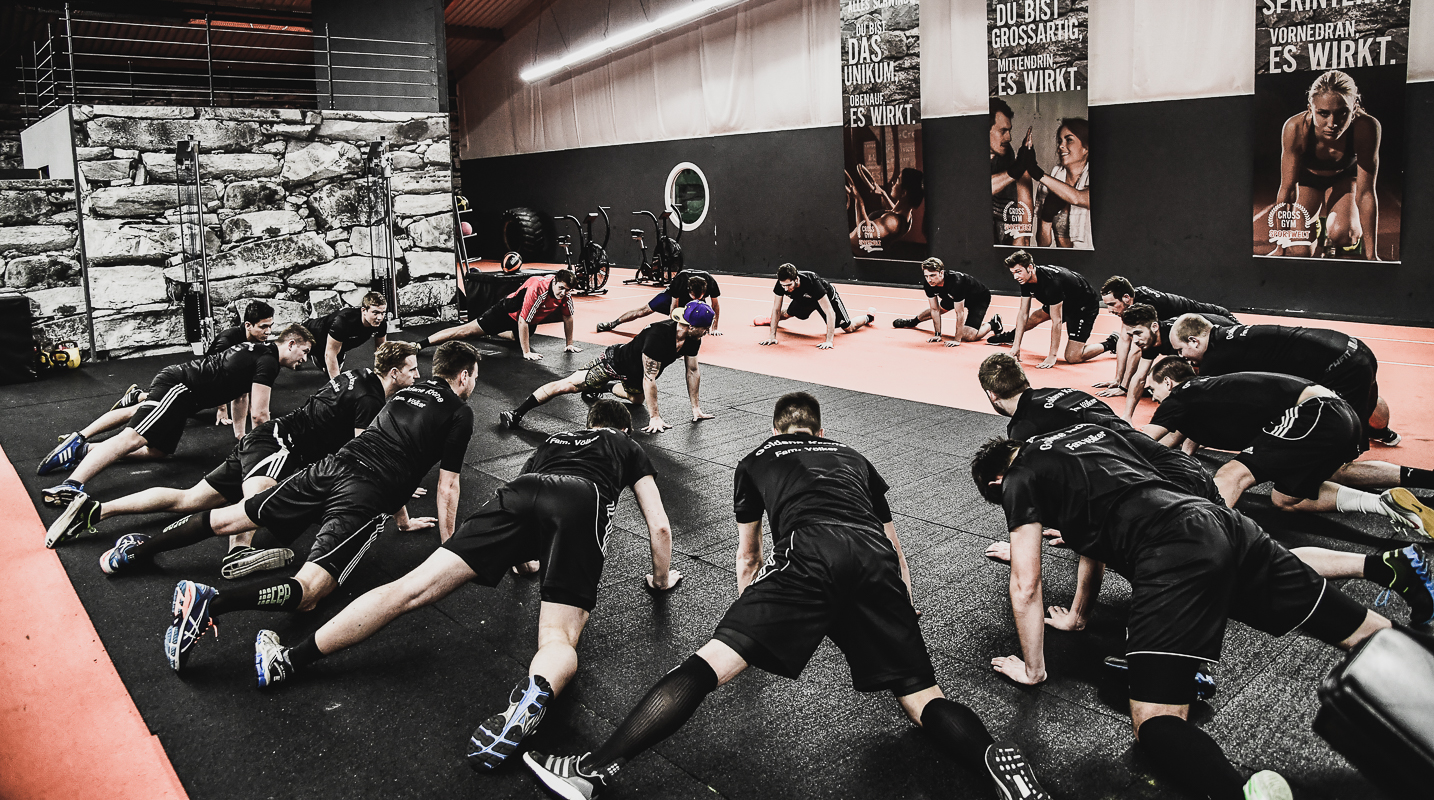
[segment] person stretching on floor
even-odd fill
[[[850,334],[874,322],[874,308],[857,320],[851,319],[840,296],[831,284],[814,272],[800,271],[792,264],[786,263],[779,266],[773,291],[774,298],[770,317],[753,319],[754,327],[770,326],[770,338],[758,343],[765,346],[777,344],[777,332],[780,321],[789,318],[807,319],[814,311],[826,321],[825,340],[817,345],[818,349],[832,349],[835,329],[839,328]],[[783,310],[783,300],[791,297],[791,303]]]
[[[953,338],[944,342],[947,347],[959,346],[962,342],[977,341],[988,334],[999,335],[1004,331],[999,314],[992,317],[989,323],[984,322],[990,303],[990,293],[986,286],[968,274],[946,269],[941,259],[933,257],[922,262],[923,284],[929,307],[910,319],[897,318],[892,325],[897,328],[913,328],[923,321],[932,320],[934,335],[927,341],[931,343],[942,342],[942,323],[943,311],[951,311],[955,317]]]
[[[704,270],[686,269],[677,274],[666,287],[645,305],[624,312],[615,320],[597,323],[596,332],[610,331],[627,322],[655,313],[669,315],[693,300],[707,300],[715,313],[708,336],[721,336],[717,328],[720,321],[720,288],[712,275]]]
[[[1063,326],[1069,336],[1064,355],[1067,363],[1074,364],[1090,360],[1106,352],[1114,352],[1119,336],[1113,333],[1101,344],[1088,344],[1099,309],[1099,298],[1083,276],[1064,267],[1035,265],[1031,256],[1023,250],[1008,255],[1004,262],[1014,278],[1021,286],[1021,301],[1015,325],[1000,336],[993,336],[987,339],[988,344],[1012,344],[1012,356],[1018,358],[1025,333],[1048,319],[1051,323],[1051,336],[1049,354],[1036,368],[1049,369],[1055,365],[1060,346]],[[1042,303],[1041,309],[1031,312],[1032,296]]]
[[[1156,320],[1171,320],[1187,313],[1216,314],[1231,320],[1231,324],[1238,324],[1233,314],[1222,306],[1198,301],[1176,294],[1159,291],[1146,286],[1133,286],[1127,278],[1117,275],[1106,279],[1101,288],[1101,299],[1107,311],[1117,317],[1122,317],[1127,309],[1138,304],[1149,305],[1156,310]],[[1138,354],[1127,329],[1121,329],[1116,349],[1115,381],[1095,383],[1093,387],[1105,389],[1097,394],[1104,397],[1128,394],[1132,375],[1137,367],[1136,359]]]
[[[531,349],[530,338],[532,330],[541,324],[562,320],[564,328],[566,353],[578,353],[583,349],[574,344],[574,304],[570,289],[575,279],[571,271],[562,268],[552,275],[530,277],[516,290],[500,300],[483,313],[479,319],[436,332],[416,343],[420,350],[449,340],[461,340],[481,336],[496,336],[518,340],[525,360],[540,360],[544,357]]]

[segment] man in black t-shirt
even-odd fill
[[[1088,344],[1099,309],[1099,299],[1084,277],[1063,267],[1034,265],[1032,257],[1024,251],[1016,251],[1005,259],[1005,264],[1021,287],[1021,299],[1015,326],[1002,335],[989,337],[988,344],[1012,344],[1012,356],[1019,359],[1021,346],[1025,333],[1047,320],[1052,321],[1051,340],[1048,356],[1036,368],[1047,369],[1055,365],[1060,346],[1062,325],[1069,336],[1064,355],[1067,364],[1081,363],[1107,352],[1114,352],[1119,337],[1113,333],[1100,344]],[[1041,308],[1031,313],[1030,309],[1033,297],[1042,303]]]
[[[344,372],[329,381],[296,410],[265,423],[246,434],[226,460],[187,491],[159,486],[103,503],[84,494],[78,494],[47,532],[46,546],[52,548],[112,517],[159,512],[186,514],[236,503],[267,490],[298,470],[335,452],[374,421],[387,399],[397,391],[412,385],[420,376],[417,364],[418,347],[406,342],[387,342],[375,351],[374,368]],[[257,550],[251,546],[253,532],[231,536],[229,553],[224,557],[221,575],[231,580],[256,571],[284,566],[294,557],[291,549]]]
[[[211,617],[239,610],[308,611],[344,581],[377,538],[391,514],[399,530],[417,530],[437,526],[442,540],[452,535],[459,498],[459,477],[472,431],[473,413],[467,402],[477,381],[477,351],[464,342],[447,342],[438,348],[433,358],[434,377],[397,391],[367,429],[329,456],[242,503],[186,516],[154,535],[128,534],[101,557],[100,566],[108,575],[126,571],[160,553],[205,541],[212,537],[234,535],[264,527],[286,544],[300,537],[312,523],[320,525],[307,561],[292,579],[256,583],[220,591],[202,584],[181,580],[173,595],[174,620],[165,637],[165,652],[172,669],[180,669],[194,643],[213,625]],[[437,517],[409,517],[404,507],[434,463],[439,465]]]
[[[1173,433],[1172,447],[1187,438],[1201,445],[1240,453],[1220,468],[1215,477],[1225,504],[1232,507],[1248,487],[1273,479],[1272,503],[1281,510],[1317,512],[1361,512],[1386,516],[1398,527],[1434,531],[1434,513],[1405,489],[1393,489],[1380,495],[1351,487],[1434,487],[1434,472],[1401,467],[1384,461],[1355,461],[1367,446],[1354,408],[1329,389],[1300,377],[1264,372],[1242,372],[1221,376],[1196,376],[1189,363],[1173,359],[1158,366],[1153,373],[1152,389],[1159,405],[1145,431],[1158,439]]]
[[[1359,415],[1366,437],[1387,446],[1397,446],[1401,437],[1389,427],[1389,406],[1379,394],[1377,378],[1378,362],[1372,350],[1359,339],[1331,329],[1269,325],[1214,326],[1199,315],[1183,315],[1171,329],[1171,342],[1183,357],[1198,364],[1202,375],[1223,375],[1239,372],[1261,371],[1293,375],[1315,382],[1332,390],[1351,405]]]
[[[242,324],[224,330],[218,333],[211,342],[205,354],[212,355],[219,353],[245,341],[263,343],[267,341],[274,323],[274,312],[272,306],[261,300],[253,300],[245,307]],[[217,411],[215,421],[217,425],[232,425],[232,405],[241,404],[247,409],[248,394],[244,394],[233,403],[220,406]]]
[[[1187,721],[1189,705],[1195,698],[1195,673],[1202,661],[1218,661],[1227,621],[1233,618],[1276,637],[1296,630],[1349,650],[1391,622],[1348,598],[1235,510],[1181,492],[1167,481],[1118,434],[1087,423],[1023,442],[997,438],[983,446],[972,461],[972,478],[984,498],[1004,508],[1012,543],[1010,600],[1023,655],[993,658],[992,668],[1019,683],[1033,686],[1047,680],[1043,649],[1046,626],[1073,632],[1084,628],[1106,564],[1132,584],[1127,645],[1131,717],[1139,746],[1158,768],[1171,774],[1194,795],[1239,798],[1247,782],[1208,735]],[[1048,618],[1042,593],[1041,540],[1044,527],[1057,527],[1082,561],[1072,607],[1050,606]],[[1387,568],[1399,590],[1431,607],[1428,581],[1418,579],[1407,558]],[[1284,780],[1269,773],[1249,779],[1253,785]]]
[[[714,277],[704,270],[685,269],[675,276],[664,290],[656,295],[645,305],[624,312],[615,320],[597,323],[596,332],[608,332],[627,322],[655,313],[669,315],[693,301],[706,300],[713,309],[713,321],[708,335],[721,336],[718,326],[720,319],[720,301],[721,291]]]
[[[1147,388],[1147,377],[1151,368],[1161,359],[1180,355],[1173,345],[1172,330],[1177,318],[1162,318],[1155,307],[1141,303],[1127,307],[1122,315],[1122,335],[1132,343],[1128,361],[1129,369],[1124,373],[1122,387],[1101,392],[1101,396],[1125,395],[1126,401],[1121,416],[1130,421]],[[1214,325],[1236,325],[1233,318],[1210,312],[1195,312]]]
[[[322,317],[309,320],[305,324],[315,335],[317,344],[313,359],[333,377],[339,373],[345,354],[371,340],[378,346],[386,342],[386,327],[387,302],[383,295],[376,292],[368,292],[363,297],[359,308],[348,307],[340,309]]]
[[[765,319],[759,317],[753,320],[754,327],[770,326],[770,338],[758,343],[764,345],[776,345],[779,321],[791,318],[807,319],[814,311],[826,321],[826,331],[824,341],[816,346],[820,349],[832,349],[835,330],[839,328],[850,334],[874,322],[874,307],[855,321],[850,317],[842,299],[831,284],[814,272],[800,271],[791,263],[779,265],[773,290],[774,298],[770,316]],[[784,311],[783,300],[788,297],[792,299]]]
[[[610,387],[615,396],[628,402],[645,404],[650,418],[644,433],[659,433],[672,427],[663,420],[658,410],[656,382],[665,368],[680,357],[684,358],[686,381],[694,422],[713,417],[701,410],[699,397],[700,371],[697,358],[702,338],[714,321],[715,313],[705,302],[694,300],[672,315],[672,319],[651,324],[630,341],[609,346],[599,358],[568,377],[542,385],[514,410],[501,412],[500,420],[506,428],[517,429],[528,412],[557,396],[581,392],[585,399],[592,400]]]
[[[1133,287],[1128,279],[1117,275],[1107,279],[1101,287],[1101,298],[1108,312],[1123,319],[1126,310],[1139,303],[1154,307],[1157,320],[1172,320],[1186,313],[1214,314],[1231,321],[1223,324],[1239,324],[1230,310],[1216,304],[1200,302],[1180,295],[1158,291],[1146,286]],[[1122,327],[1116,349],[1116,369],[1114,381],[1094,384],[1105,390],[1099,393],[1102,397],[1126,394],[1131,385],[1131,377],[1137,366],[1135,361],[1137,348],[1131,340],[1129,329]]]
[[[79,463],[69,477],[59,485],[42,490],[43,502],[63,506],[84,490],[85,483],[121,458],[142,459],[164,458],[174,453],[191,413],[229,402],[247,392],[251,398],[248,414],[256,428],[269,420],[270,391],[281,366],[297,369],[313,346],[313,336],[301,325],[290,325],[273,344],[242,343],[222,352],[164,368],[155,376],[144,401],[132,406],[110,410],[79,432],[70,433],[40,464],[39,475]],[[128,424],[125,429],[103,442],[90,446],[87,441],[97,434]],[[244,438],[246,417],[239,416],[233,423],[236,439]]]
[[[644,579],[652,592],[674,589],[682,575],[670,568],[671,530],[654,477],[655,471],[644,450],[626,434],[632,420],[625,406],[614,400],[601,400],[590,409],[587,429],[556,433],[540,444],[517,478],[503,486],[422,564],[400,579],[365,594],[296,647],[284,648],[274,632],[262,631],[256,643],[256,666],[259,687],[286,680],[321,658],[364,641],[397,616],[439,601],[470,580],[494,588],[511,567],[535,560],[540,564],[539,646],[526,675],[511,692],[508,709],[489,718],[476,729],[470,741],[468,761],[473,770],[484,771],[498,767],[538,725],[548,705],[574,677],[578,664],[576,645],[596,602],[614,510],[620,493],[630,486],[646,521],[651,542],[653,572]]]
[[[630,760],[676,731],[695,711],[706,695],[751,666],[796,680],[824,638],[830,638],[846,657],[858,692],[892,691],[906,714],[973,770],[989,769],[1006,797],[1047,798],[1014,745],[994,743],[974,711],[942,695],[919,627],[906,564],[885,497],[888,486],[868,460],[847,445],[824,438],[818,401],[810,394],[785,394],[775,406],[772,437],[739,462],[734,476],[734,508],[739,533],[737,587],[739,595],[717,627],[711,640],[653,687],[602,746],[590,754],[563,757],[527,752],[523,759],[546,786],[563,797],[593,797]],[[769,518],[774,550],[763,564],[762,518]],[[1028,791],[1016,791],[1018,774]]]
[[[990,304],[990,291],[979,281],[965,273],[945,269],[942,260],[933,257],[922,262],[923,284],[929,307],[910,319],[897,318],[892,325],[897,328],[915,328],[921,321],[932,320],[934,334],[927,342],[942,342],[942,311],[951,311],[955,316],[954,337],[944,343],[948,347],[955,347],[966,341],[975,341],[989,334],[998,335],[1004,332],[1000,316],[995,314],[987,324],[984,319]]]

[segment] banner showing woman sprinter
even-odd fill
[[[1399,261],[1405,90],[1409,24],[1408,0],[1368,0],[1360,5],[1292,3],[1287,0],[1256,0],[1256,96],[1253,240],[1254,255],[1306,258],[1336,258]],[[1314,9],[1293,11],[1290,6],[1314,5]]]
[[[989,122],[993,242],[999,246],[1093,249],[1090,208],[1090,142],[1088,118],[1088,0],[988,0]]]
[[[920,116],[919,0],[841,0],[846,205],[852,252],[858,258],[921,261],[929,255],[924,216],[925,191]]]

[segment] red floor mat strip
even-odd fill
[[[84,800],[187,798],[158,738],[151,734],[108,657],[56,554],[43,547],[44,529],[31,500],[11,464],[0,449],[0,561],[4,574],[0,581],[0,673],[5,676],[3,697],[0,701],[0,798]]]

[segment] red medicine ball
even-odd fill
[[[501,263],[503,272],[512,273],[521,269],[523,265],[521,257],[517,252],[508,252],[503,258]]]

